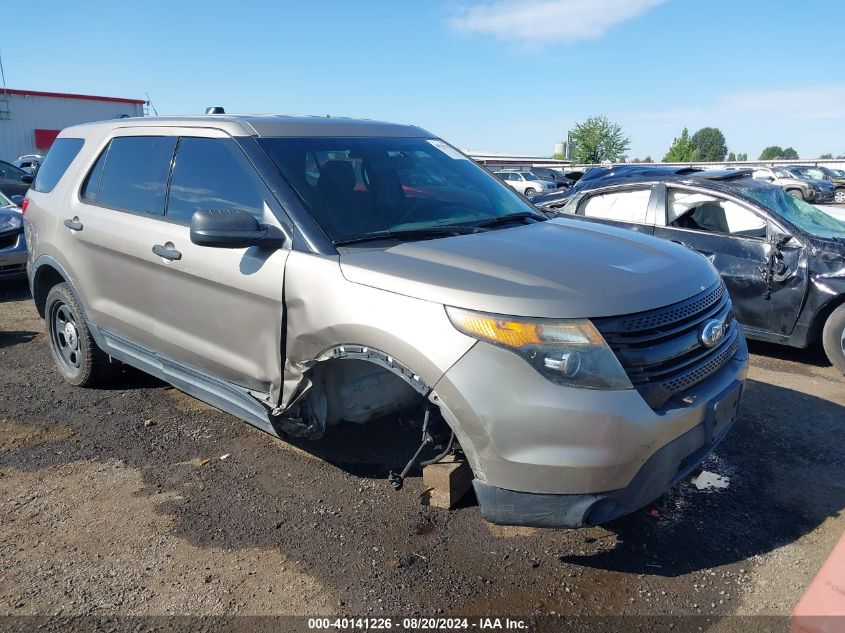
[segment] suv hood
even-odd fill
[[[416,298],[478,311],[532,317],[569,318],[615,316],[661,307],[686,299],[716,283],[719,275],[706,259],[683,246],[625,230],[571,219],[557,219],[540,223],[474,234],[401,244],[385,249],[348,248],[340,255],[340,264],[344,277],[349,281]]]

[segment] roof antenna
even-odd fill
[[[148,92],[145,93],[145,94],[147,98],[147,103],[148,105],[152,110],[155,116],[158,116],[158,113],[155,107],[152,102]]]
[[[214,106],[206,108],[205,113],[207,115],[221,114],[225,114],[224,108],[220,106]]]

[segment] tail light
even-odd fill
[[[29,198],[25,197],[21,203],[21,210],[22,214],[25,214],[29,203]]]

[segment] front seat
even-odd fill
[[[372,215],[372,205],[368,195],[355,191],[356,179],[353,162],[341,160],[329,160],[322,166],[317,186],[319,209],[316,214],[318,222],[336,237],[349,237],[361,234]]]
[[[707,231],[725,234],[730,234],[730,229],[727,220],[725,211],[719,202],[704,202],[695,209],[691,215],[691,218],[699,229]]]

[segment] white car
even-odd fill
[[[12,164],[22,170],[33,175],[43,160],[43,155],[33,154],[20,156]]]
[[[495,174],[503,180],[506,184],[527,197],[548,191],[552,191],[556,189],[556,184],[543,179],[529,171],[500,171]]]

